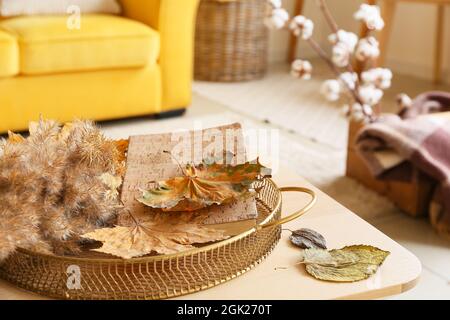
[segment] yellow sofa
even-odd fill
[[[75,117],[99,120],[104,120],[153,114],[169,114],[187,107],[191,100],[191,89],[195,17],[199,0],[121,0],[123,16],[92,14],[81,15],[79,28],[68,25],[68,16],[26,16],[0,19],[0,134],[9,130],[20,131],[26,129],[29,121],[37,119],[40,115],[63,122],[71,120]]]

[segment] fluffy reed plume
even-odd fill
[[[117,189],[121,183],[120,175],[124,172],[124,158],[114,142],[106,139],[91,121],[77,121],[62,127],[57,122],[49,120],[42,120],[30,124],[30,136],[26,138],[10,132],[8,140],[0,142],[0,261],[8,256],[18,247],[46,253],[67,254],[77,253],[78,249],[79,235],[113,223],[120,209]]]

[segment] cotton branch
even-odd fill
[[[314,39],[310,38],[307,41],[310,45],[316,52],[328,65],[335,74],[335,75],[339,77],[341,73],[340,71],[331,60],[328,56],[327,54]]]
[[[335,65],[331,60],[326,53],[314,39],[310,38],[307,41],[310,45],[317,53],[328,65],[337,77],[340,78],[340,77],[342,73]],[[355,89],[350,88],[348,84],[342,81],[350,93],[357,103],[358,103],[362,106],[364,104],[361,100]],[[367,114],[366,114],[363,109],[363,111],[366,116],[371,116]],[[355,88],[357,88],[356,85]]]
[[[328,24],[333,32],[335,33],[339,30],[338,25],[331,13],[325,1],[326,0],[317,0],[318,5],[321,10],[323,13]]]
[[[336,21],[331,13],[327,4],[325,0],[317,0],[317,3],[325,18],[329,26],[333,32],[337,34],[339,27]],[[336,75],[339,77],[342,73],[334,64],[321,47],[314,40],[310,39],[308,41],[313,48],[319,55],[323,59],[324,59]],[[360,81],[359,74],[355,82],[355,88],[353,89],[349,87],[347,83],[344,84],[355,100],[358,103],[362,106],[363,104],[358,94],[359,83]],[[347,71],[353,74],[354,72],[351,59],[346,67]],[[367,114],[363,109],[363,113],[370,118],[373,116]]]
[[[293,34],[309,43],[311,47],[328,66],[335,75],[340,83],[340,87],[339,91],[345,91],[347,96],[352,99],[351,110],[355,104],[360,105],[362,114],[368,119],[374,120],[372,109],[368,110],[367,106],[376,108],[378,114],[380,107],[379,103],[380,95],[379,91],[383,89],[383,84],[380,88],[374,83],[369,83],[361,87],[362,79],[360,74],[354,76],[355,72],[352,65],[352,61],[356,54],[355,50],[361,45],[361,39],[358,44],[358,38],[352,34],[340,29],[336,21],[331,13],[325,0],[315,0],[320,9],[328,25],[334,34],[332,42],[334,42],[333,53],[332,58],[312,37],[314,26],[313,22],[303,16],[299,16],[289,19],[289,15],[287,11],[281,7],[281,2],[278,0],[271,0],[272,8],[272,15],[266,23],[269,27],[280,29],[289,29]],[[369,29],[382,30],[384,23],[380,15],[378,7],[365,4],[361,4],[360,8],[355,14],[355,19],[360,20],[365,22]],[[300,60],[295,62],[292,67],[295,76],[303,78],[302,73],[311,73],[311,64],[307,61]],[[366,41],[364,51],[370,50],[366,59],[375,56],[374,49],[377,44],[369,43],[369,39],[363,39]],[[343,77],[345,73],[349,73],[351,77]],[[387,76],[389,82],[391,77]]]

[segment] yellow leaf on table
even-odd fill
[[[306,265],[306,271],[315,278],[326,281],[339,282],[352,282],[364,280],[375,274],[381,264],[383,263],[390,253],[375,247],[366,245],[353,245],[338,249],[331,250],[321,249],[306,249],[302,251],[302,263]]]

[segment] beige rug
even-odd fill
[[[288,67],[284,64],[271,67],[270,75],[261,80],[239,83],[221,83],[195,82],[194,91],[217,102],[238,113],[249,117],[270,123],[301,135],[312,140],[337,148],[344,148],[347,140],[347,121],[341,116],[339,107],[331,108],[317,90],[324,77],[316,77],[309,81],[296,80],[290,76]]]

